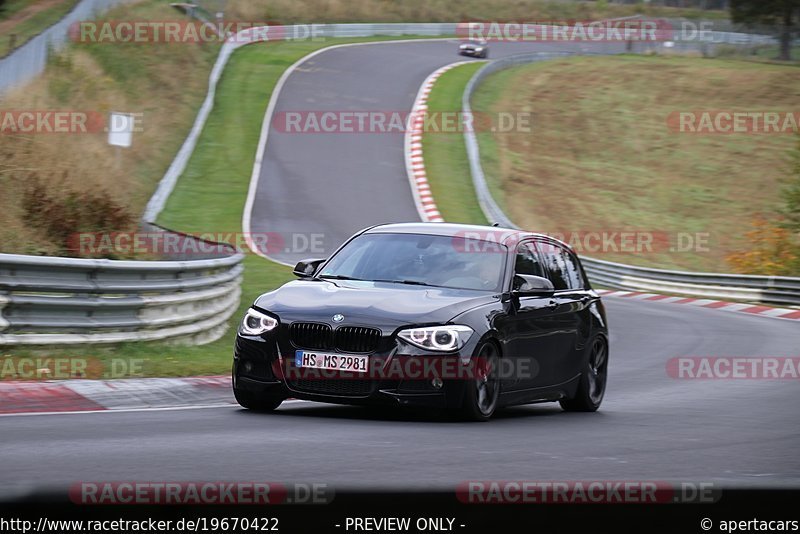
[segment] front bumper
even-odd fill
[[[399,378],[380,376],[368,376],[364,378],[352,374],[346,378],[307,377],[293,373],[293,355],[282,354],[276,342],[256,337],[245,336],[238,334],[235,343],[233,370],[234,387],[264,395],[340,404],[413,406],[454,409],[462,405],[467,379],[442,377],[438,388],[429,376]],[[398,356],[395,349],[387,353],[377,353],[370,356],[380,360],[384,368],[388,368],[394,359],[398,360],[406,356]],[[454,361],[462,358],[457,354],[444,354],[420,353],[413,356],[435,359],[452,359],[449,363],[458,364]],[[468,355],[474,347],[468,343],[461,352]]]

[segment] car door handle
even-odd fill
[[[557,308],[559,304],[557,300],[551,299],[548,304],[547,307],[548,309],[553,310]]]

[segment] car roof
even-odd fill
[[[422,234],[452,237],[463,237],[482,240],[490,233],[494,236],[502,237],[502,239],[492,239],[504,243],[510,240],[517,242],[530,237],[534,237],[556,242],[571,250],[570,246],[559,240],[545,234],[538,233],[509,228],[491,226],[440,222],[414,222],[412,223],[390,223],[377,225],[364,230],[363,233],[391,233]]]

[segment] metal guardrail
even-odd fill
[[[581,261],[592,283],[605,287],[636,291],[666,292],[704,298],[728,299],[779,305],[800,306],[800,278],[709,273],[697,273],[640,267],[585,257]],[[476,134],[466,127],[464,135],[472,179],[481,209],[488,220],[510,228],[518,228],[502,210],[493,198],[480,162],[480,152]],[[462,108],[467,116],[472,113],[470,100],[478,84],[491,73],[518,65],[573,55],[573,53],[537,53],[533,54],[521,54],[488,63],[476,72],[465,88],[462,98]]]
[[[134,261],[69,258],[0,254],[0,345],[82,344],[156,340],[179,338],[183,342],[194,344],[208,343],[221,336],[227,326],[227,319],[238,309],[243,255],[228,247],[223,253],[211,258],[179,261]],[[180,233],[181,239],[194,239]]]
[[[583,258],[582,263],[592,281],[603,286],[637,291],[675,293],[707,298],[719,298],[780,305],[800,306],[800,278],[710,273],[695,273],[631,266],[590,258]]]

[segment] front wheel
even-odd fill
[[[272,411],[279,407],[285,397],[280,396],[261,394],[251,391],[242,389],[238,387],[234,367],[232,379],[232,387],[235,399],[240,406],[250,410],[263,412]]]
[[[580,377],[578,389],[573,399],[561,400],[560,405],[565,411],[586,412],[594,412],[599,408],[604,396],[607,381],[608,347],[607,343],[603,337],[597,337],[592,344],[592,349],[586,366]]]
[[[253,411],[266,412],[275,410],[280,406],[284,399],[281,397],[277,397],[260,394],[260,395],[250,391],[245,391],[235,387],[233,389],[235,399],[239,405]]]
[[[491,342],[482,344],[477,353],[475,378],[467,380],[464,402],[462,408],[462,414],[466,419],[476,421],[488,421],[494,413],[497,407],[500,390],[500,381],[498,377],[498,366],[499,356],[497,347]]]

